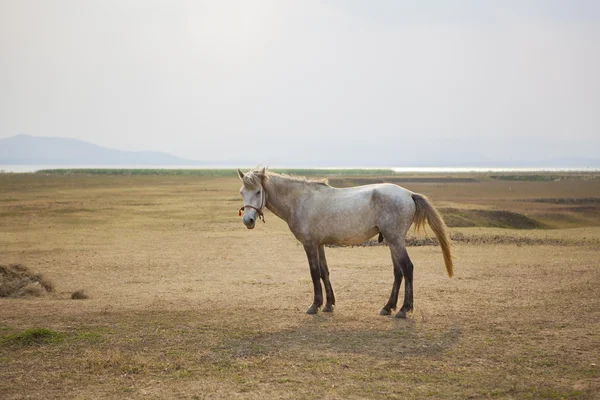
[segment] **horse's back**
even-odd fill
[[[405,188],[395,184],[389,183],[382,183],[378,184],[370,185],[376,193],[380,194],[391,199],[401,200],[405,201],[411,198],[413,192]]]
[[[337,243],[356,244],[365,240],[381,231],[394,229],[405,233],[412,222],[415,206],[411,196],[412,192],[393,184],[384,183],[339,189],[328,187],[308,199],[296,210],[295,227],[299,229],[297,237],[309,235],[318,238],[321,243]]]
[[[414,209],[414,202],[412,199],[413,192],[395,184],[387,183],[375,184],[338,189],[339,188],[328,188],[324,195],[315,197],[315,206],[323,211],[356,211],[370,214],[370,210],[386,209],[390,210],[409,209]]]

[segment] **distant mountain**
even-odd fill
[[[454,168],[563,168],[600,169],[600,159],[584,158],[566,158],[523,160],[513,159],[497,160],[489,159],[477,153],[453,152],[442,155],[420,155],[411,159],[410,156],[396,160],[372,160],[364,159],[357,165],[355,154],[345,158],[343,154],[337,154],[338,158],[325,160],[321,157],[316,157],[311,161],[299,163],[287,158],[278,160],[263,159],[252,162],[228,159],[224,160],[197,161],[184,159],[162,152],[122,151],[99,146],[75,139],[48,137],[36,137],[22,134],[0,140],[0,165],[71,166],[214,166],[232,167],[232,165],[251,166],[263,163],[280,166],[309,168],[313,167],[397,167],[430,168],[446,167]]]
[[[202,162],[183,159],[163,152],[137,152],[116,150],[73,139],[49,137],[36,137],[22,134],[0,140],[0,165],[67,165],[71,166],[84,165],[105,165],[142,166],[147,165],[163,166],[183,165],[202,165]]]

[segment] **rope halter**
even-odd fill
[[[258,214],[260,220],[261,218],[264,224],[265,222],[264,214],[262,210],[264,208],[266,201],[266,195],[264,187],[261,184],[261,203],[260,208],[257,208],[251,205],[245,205],[239,209],[238,216],[242,216],[242,212],[245,211],[246,208],[250,208],[255,210]]]

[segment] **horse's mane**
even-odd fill
[[[285,174],[281,174],[266,170],[265,171],[264,178],[261,173],[263,169],[259,167],[252,170],[244,174],[243,181],[244,186],[248,188],[257,188],[267,181],[273,177],[280,178],[289,181],[298,183],[302,183],[312,185],[318,185],[329,186],[327,178],[319,179],[308,179],[304,177],[293,176]]]
[[[290,181],[309,184],[329,186],[327,178],[309,179],[305,177],[286,175],[288,174],[281,174],[269,171],[267,171],[267,176],[276,176]]]

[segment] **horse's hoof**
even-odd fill
[[[332,304],[326,304],[326,305],[322,310],[322,312],[333,312],[334,310],[334,305]]]
[[[391,314],[391,309],[383,308],[382,309],[380,312],[380,315],[385,316],[387,316]]]
[[[318,310],[318,307],[314,304],[307,309],[306,313],[310,315],[312,315],[317,314]]]
[[[406,318],[406,311],[402,310],[400,310],[395,316],[395,318],[399,318],[404,319]]]

